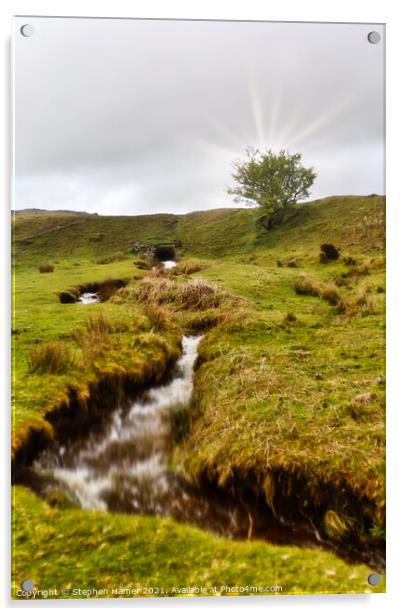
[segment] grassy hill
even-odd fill
[[[208,257],[221,256],[261,249],[275,248],[282,251],[310,249],[325,242],[337,243],[343,249],[370,251],[379,249],[383,238],[384,210],[384,198],[379,196],[366,197],[342,196],[317,200],[297,206],[292,215],[281,227],[268,233],[256,224],[259,214],[255,209],[221,209],[198,212],[178,216],[170,214],[160,214],[137,216],[102,216],[77,213],[34,211],[30,210],[18,212],[14,217],[14,237],[18,262],[44,256],[49,259],[63,257],[67,248],[72,257],[95,257],[129,250],[135,242],[170,242],[177,239],[182,242],[186,253]]]
[[[64,408],[73,399],[78,413],[88,413],[88,400],[101,379],[107,380],[112,392],[127,377],[146,384],[162,378],[167,366],[177,357],[181,333],[203,331],[193,400],[170,462],[192,482],[216,484],[241,498],[258,497],[278,514],[307,520],[331,541],[358,546],[361,552],[377,555],[383,550],[385,505],[384,498],[385,312],[384,197],[331,197],[300,205],[281,227],[268,232],[259,227],[257,210],[221,209],[176,216],[168,214],[126,217],[113,217],[61,212],[25,211],[15,214],[13,354],[15,380],[13,406],[14,451],[19,452],[36,438],[51,439],[53,429],[44,415],[51,410]],[[364,579],[370,567],[353,568],[327,552],[313,556],[310,550],[233,542],[209,537],[207,533],[154,519],[72,510],[53,510],[18,486],[16,493],[14,564],[17,580],[22,576],[50,584],[51,577],[58,578],[59,563],[68,563],[71,578],[89,586],[94,584],[95,563],[106,544],[95,541],[94,532],[106,528],[117,540],[107,548],[100,580],[119,585],[121,578],[130,583],[126,555],[141,552],[142,538],[131,538],[137,526],[148,543],[150,532],[159,534],[164,556],[161,576],[170,583],[190,577],[186,563],[198,548],[197,575],[213,583],[228,576],[235,583],[254,577],[253,558],[271,570],[285,557],[293,564],[279,571],[289,592],[371,591]],[[181,241],[178,270],[154,274],[137,268],[130,250],[135,242],[158,243]],[[59,303],[57,293],[83,283],[101,282],[110,277],[125,279],[129,284],[106,303],[85,306]],[[149,586],[157,559],[147,550],[140,561],[140,583]],[[342,251],[339,259],[325,264],[319,261],[320,244],[333,243]],[[68,545],[55,545],[46,539],[51,532],[70,537]],[[49,348],[60,352],[56,371],[46,364]],[[38,273],[38,265],[44,260],[54,262],[54,272]],[[27,550],[39,554],[24,570]],[[303,579],[307,564],[311,583]]]

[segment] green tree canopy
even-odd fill
[[[314,181],[316,174],[313,168],[306,168],[301,165],[301,153],[291,154],[285,150],[280,150],[277,155],[270,149],[263,152],[253,148],[246,149],[247,158],[243,161],[238,160],[233,163],[234,169],[232,176],[237,184],[234,188],[227,188],[228,193],[234,196],[236,203],[241,201],[248,205],[253,206],[258,205],[263,213],[262,222],[266,228],[270,228],[275,224],[280,224],[289,208],[299,200],[309,196],[309,190]]]

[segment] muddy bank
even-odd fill
[[[87,382],[68,386],[62,395],[60,402],[43,415],[43,422],[33,422],[15,435],[12,451],[12,477],[14,483],[18,483],[18,477],[26,473],[28,468],[41,451],[57,442],[68,445],[81,436],[85,436],[91,431],[100,429],[108,420],[115,407],[128,405],[128,400],[140,395],[147,388],[168,381],[179,355],[179,348],[164,346],[162,358],[155,356],[140,366],[137,365],[131,369],[118,366],[99,372],[97,377]]]
[[[253,503],[258,511],[268,510],[275,520],[293,529],[302,529],[315,545],[329,549],[350,563],[363,563],[384,574],[386,565],[385,556],[385,542],[381,539],[370,538],[370,529],[374,520],[373,504],[367,499],[358,497],[345,486],[322,482],[319,485],[320,498],[317,498],[317,485],[314,491],[309,487],[309,479],[300,473],[293,473],[282,470],[271,470],[269,474],[262,475],[251,469],[246,473],[233,469],[229,478],[224,481],[214,469],[205,469],[192,479],[196,485],[209,486],[219,486],[222,491],[236,496],[239,501],[249,505]],[[351,529],[343,534],[330,536],[324,522],[326,511],[342,511],[342,506],[347,503],[348,513],[353,512],[360,525],[359,532]],[[261,528],[257,535],[264,538]],[[362,516],[362,510],[367,512]]]
[[[88,303],[95,303],[95,301],[84,301],[95,297],[97,302],[104,302],[109,300],[119,289],[123,288],[128,284],[128,280],[110,278],[102,282],[83,283],[57,294],[60,302],[61,303],[67,304],[80,302],[85,304]]]

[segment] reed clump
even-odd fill
[[[217,285],[201,279],[194,279],[180,286],[176,296],[176,302],[182,309],[191,310],[205,310],[218,307],[223,299],[223,294]]]
[[[321,287],[319,283],[310,276],[306,274],[302,274],[296,281],[294,286],[296,294],[310,296],[315,297],[319,297],[321,292]]]
[[[177,289],[177,284],[166,276],[147,275],[138,282],[133,292],[133,298],[141,303],[157,305],[174,301]]]
[[[336,306],[338,303],[340,298],[338,290],[336,285],[332,283],[325,285],[321,288],[320,296],[332,306]]]
[[[76,360],[70,348],[65,342],[59,341],[51,341],[37,345],[28,352],[28,362],[30,373],[46,374],[61,374],[66,372],[75,365]]]

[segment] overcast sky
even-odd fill
[[[383,168],[383,27],[362,25],[110,20],[93,19],[16,18],[15,23],[15,208],[69,209],[111,214],[179,213],[234,205],[224,187],[233,185],[231,161],[244,157],[245,147],[284,149],[303,153],[303,163],[314,166],[318,175],[311,198],[340,194],[384,193]],[[372,29],[381,33],[382,39],[378,45],[369,44],[366,36]],[[18,30],[25,23],[33,24],[35,34],[27,39]]]

